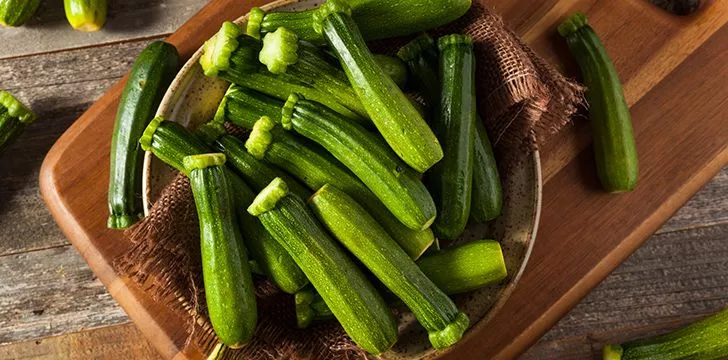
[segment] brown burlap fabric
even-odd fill
[[[469,34],[475,41],[476,60],[478,65],[477,78],[478,104],[480,113],[484,117],[491,139],[504,162],[511,164],[518,163],[513,154],[526,154],[535,149],[566,124],[581,102],[583,90],[581,86],[568,80],[537,56],[503,25],[502,20],[482,6],[475,3],[471,11],[458,21],[431,32],[434,37],[451,32]],[[209,354],[215,346],[216,338],[206,314],[200,263],[198,222],[189,183],[185,176],[180,175],[166,187],[152,209],[150,215],[125,233],[134,245],[114,262],[115,270],[123,276],[128,276],[156,300],[163,303],[180,316],[187,319],[188,341]],[[296,329],[292,296],[280,292],[269,282],[258,279],[257,284],[259,323],[254,340],[241,350],[224,349],[223,359],[339,359],[362,358],[366,355],[354,345],[335,321],[317,323],[304,330]],[[376,51],[393,53],[409,39],[394,39],[370,44]]]

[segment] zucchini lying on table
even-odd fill
[[[425,275],[409,257],[371,216],[349,196],[342,191],[326,184],[309,199],[309,203],[314,212],[331,233],[381,281],[386,287],[400,298],[411,309],[418,321],[428,330],[430,342],[437,349],[446,348],[458,342],[469,325],[469,318],[457,308],[450,298],[446,295],[429,279]]]
[[[384,301],[364,275],[335,243],[317,221],[305,203],[299,198],[289,193],[284,181],[278,177],[258,195],[247,211],[258,217],[266,228],[293,257],[326,302],[337,319],[355,343],[371,354],[379,354],[389,349],[397,340],[397,324],[391,312]]]
[[[8,146],[16,140],[28,125],[32,124],[36,119],[35,114],[10,93],[3,90],[0,93],[0,154],[2,154]]]
[[[213,328],[220,341],[231,348],[240,348],[251,339],[257,323],[257,310],[253,284],[246,251],[236,218],[231,211],[234,207],[232,190],[224,169],[225,158],[223,154],[204,154],[184,157],[183,162],[190,181],[200,224],[200,237],[202,261],[202,269],[207,309]]]
[[[107,14],[107,0],[64,0],[64,9],[67,20],[74,29],[86,32],[91,32],[100,30],[105,25]]]
[[[0,0],[0,25],[11,27],[21,26],[35,14],[40,4],[40,0]]]
[[[108,194],[109,216],[107,226],[118,230],[129,227],[141,218],[140,199],[141,179],[139,166],[141,157],[139,149],[139,141],[144,130],[151,120],[165,92],[178,70],[179,55],[173,45],[160,41],[155,41],[145,48],[134,63],[122,94],[116,117],[111,144],[109,189]]]
[[[255,196],[252,190],[235,174],[225,169],[227,179],[232,187],[236,210],[246,244],[256,262],[265,276],[271,280],[283,291],[291,294],[296,292],[308,284],[308,280],[282,246],[267,232],[256,218],[247,213],[247,208],[253,200]],[[183,157],[212,152],[207,146],[191,134],[180,124],[155,118],[146,129],[140,141],[143,150],[152,152],[156,157],[177,170],[188,174],[183,164]]]
[[[594,149],[598,176],[604,189],[610,192],[625,192],[633,190],[637,184],[639,170],[636,146],[629,110],[617,72],[603,44],[595,32],[588,24],[586,16],[582,13],[575,13],[558,27],[559,33],[565,38],[570,49],[580,67],[587,89],[587,98],[589,106],[589,114],[594,140]]]

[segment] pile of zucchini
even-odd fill
[[[100,30],[105,25],[107,16],[107,0],[64,0],[64,9],[67,20],[73,29],[85,32],[92,32]],[[40,6],[41,0],[0,0],[0,26],[11,27],[16,27],[24,25],[36,13]]]

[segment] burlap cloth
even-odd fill
[[[501,19],[482,6],[475,3],[467,15],[455,22],[430,32],[433,37],[449,33],[464,33],[474,38],[477,63],[477,86],[479,111],[483,117],[502,166],[511,166],[519,161],[512,154],[528,154],[565,125],[582,101],[583,87],[566,79],[552,67],[541,59],[504,25]],[[176,179],[166,187],[152,209],[150,215],[124,233],[133,244],[129,251],[114,261],[114,268],[120,275],[129,277],[157,301],[163,303],[187,321],[188,345],[192,343],[209,354],[218,342],[206,314],[200,262],[199,231],[194,202],[186,176],[178,175]],[[319,322],[304,330],[297,330],[292,296],[281,292],[272,283],[259,279],[257,289],[259,314],[259,324],[253,341],[241,350],[225,350],[221,357],[227,359],[295,359],[299,358],[332,359],[364,358],[365,354],[354,345],[335,321]],[[409,39],[394,39],[370,44],[375,51],[392,53]]]

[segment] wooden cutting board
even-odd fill
[[[519,34],[543,56],[572,76],[578,74],[562,40],[555,33],[555,27],[566,15],[578,10],[586,12],[593,26],[601,36],[620,73],[631,109],[640,157],[641,175],[638,189],[630,194],[610,195],[600,191],[592,159],[588,126],[580,119],[542,152],[545,182],[541,223],[535,248],[521,281],[511,298],[482,331],[469,337],[446,358],[513,358],[526,349],[647,238],[703,185],[728,163],[728,57],[728,1],[713,1],[691,17],[677,18],[651,5],[645,0],[531,0],[527,1],[485,0]],[[167,358],[196,359],[203,357],[198,348],[184,346],[186,335],[181,325],[184,321],[153,301],[129,280],[114,273],[110,262],[131,245],[118,232],[106,229],[109,142],[119,96],[124,83],[123,78],[72,125],[47,155],[40,173],[41,192],[56,221],[112,295],[159,351]],[[215,32],[222,21],[235,18],[266,1],[214,0],[166,40],[177,46],[183,57],[189,57],[203,41]]]

